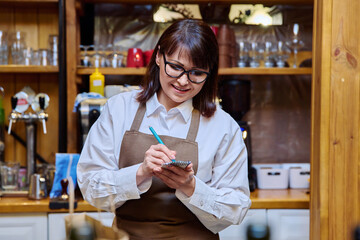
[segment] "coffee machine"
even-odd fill
[[[77,107],[79,131],[78,138],[78,152],[81,152],[83,145],[84,144],[89,131],[92,125],[93,125],[100,115],[105,104],[107,100],[107,98],[91,98],[81,101],[81,103]]]
[[[249,122],[241,120],[244,116],[250,109],[250,81],[241,80],[235,79],[225,79],[220,82],[219,89],[219,95],[221,99],[221,103],[222,109],[230,114],[236,121],[239,125],[242,131],[242,136],[244,141],[247,148],[248,156],[248,174],[250,192],[256,190],[256,183],[257,179],[256,174],[256,169],[252,167],[252,160],[251,139],[251,135],[250,126]]]

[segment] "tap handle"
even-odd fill
[[[13,120],[11,118],[9,121],[8,134],[9,136],[11,133],[12,124]]]
[[[18,98],[13,96],[11,98],[11,106],[13,111],[14,111],[17,105]]]
[[[44,110],[45,108],[45,97],[41,97],[40,95],[39,100],[39,105],[41,110]]]
[[[43,133],[46,134],[47,132],[45,119],[42,119]]]

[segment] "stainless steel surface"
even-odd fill
[[[29,199],[37,200],[48,197],[47,196],[47,189],[46,180],[44,176],[40,174],[32,174],[30,180],[29,193],[28,198],[29,196]]]
[[[29,87],[24,87],[22,91],[23,95],[20,100],[17,96],[20,92],[13,97],[11,99],[12,110],[9,116],[9,123],[8,134],[11,134],[11,129],[12,123],[16,123],[17,121],[21,121],[25,122],[26,130],[26,144],[27,150],[26,154],[27,164],[27,176],[26,185],[28,186],[30,182],[30,176],[36,172],[36,161],[35,157],[36,149],[36,144],[37,122],[41,122],[42,124],[44,134],[46,134],[46,125],[45,123],[48,118],[48,114],[44,111],[48,106],[49,102],[49,98],[43,97],[48,95],[42,93],[38,94],[36,101],[38,101],[39,108],[34,108],[40,110],[35,113],[24,113],[27,109],[29,105],[34,101],[35,97],[35,92]],[[20,109],[16,107],[19,105],[24,107]],[[26,92],[32,92],[30,95]],[[27,88],[27,91],[23,90]],[[34,97],[30,97],[31,94]]]
[[[36,149],[36,126],[34,122],[26,122],[26,137],[27,141],[26,144],[27,150],[26,154],[27,158],[27,186],[30,182],[30,177],[35,173],[36,167],[35,153]]]

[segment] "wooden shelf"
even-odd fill
[[[225,68],[219,69],[219,75],[312,75],[312,68],[270,68],[260,67],[258,68]],[[99,68],[100,72],[105,75],[144,75],[147,68],[129,68],[123,67],[125,68]],[[77,67],[77,75],[88,75],[92,74],[95,70],[94,68]]]
[[[286,189],[276,190],[273,189],[269,190],[257,189],[253,192],[251,192],[250,197],[252,201],[251,209],[309,209],[310,194],[308,189]]]
[[[0,73],[58,73],[59,71],[57,66],[32,66],[14,65],[4,65],[0,66]]]
[[[250,196],[252,202],[251,209],[309,209],[309,195],[308,190],[304,189],[295,189],[273,190],[262,190],[256,189]],[[54,210],[49,209],[49,198],[38,200],[30,200],[26,197],[0,197],[0,214],[3,213],[46,212],[69,212],[66,209]],[[83,200],[79,200],[77,209],[75,209],[76,212],[91,211],[97,211],[97,209],[85,201]]]
[[[312,74],[312,68],[267,68],[263,67],[255,68],[250,68],[246,67],[248,68],[225,68],[219,69],[219,75],[308,75]]]
[[[23,3],[29,3],[34,4],[32,3],[41,4],[53,3],[57,3],[60,1],[56,0],[0,0],[0,4],[6,3],[6,4]]]
[[[57,7],[59,3],[59,1],[57,0],[0,0],[0,6],[11,7],[39,7],[43,8],[52,7]]]
[[[105,75],[144,75],[146,70],[147,69],[143,67],[141,68],[125,68],[127,67],[119,68],[112,68],[108,67],[110,68],[99,68],[99,72],[100,72]],[[88,75],[92,74],[95,70],[95,68],[93,67],[77,67],[77,74],[80,75]]]
[[[140,0],[136,1],[132,0],[83,0],[84,2],[91,3],[114,3],[137,4],[151,4],[168,3],[191,4],[206,4],[211,3],[226,4],[254,4],[254,0],[214,0],[210,1],[204,0]],[[315,0],[257,0],[255,4],[277,5],[313,5],[314,1]]]

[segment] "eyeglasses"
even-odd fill
[[[165,73],[170,77],[175,78],[179,78],[184,74],[186,73],[189,81],[193,83],[199,84],[205,81],[209,75],[211,73],[203,71],[194,69],[186,71],[183,67],[177,64],[166,61],[165,53],[164,55],[163,53],[165,68]]]

